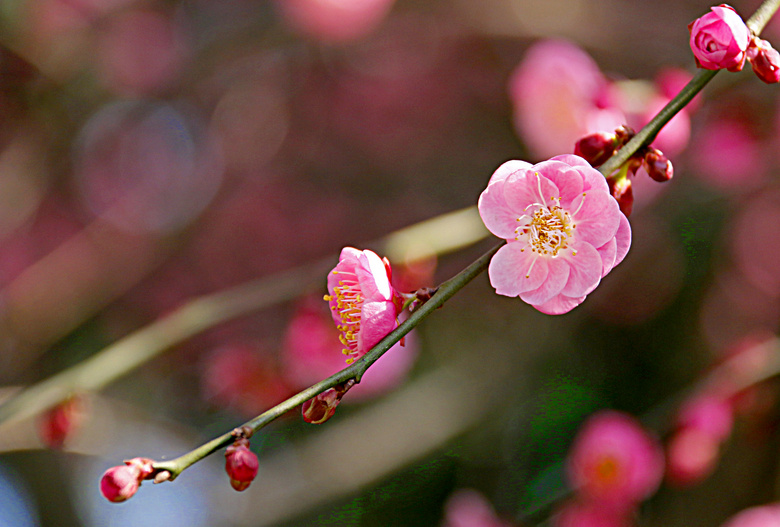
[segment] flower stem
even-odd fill
[[[366,370],[404,336],[488,267],[491,258],[504,243],[500,243],[488,251],[459,273],[439,286],[436,293],[425,303],[413,312],[408,319],[403,322],[363,356],[348,367],[302,391],[247,422],[241,427],[249,427],[255,432],[267,425],[282,415],[315,396],[336,385],[353,379],[358,383]],[[173,480],[184,470],[193,464],[232,442],[235,438],[228,432],[172,460],[154,463],[155,472],[169,471],[171,476],[168,480]]]

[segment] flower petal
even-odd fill
[[[360,330],[358,336],[358,351],[361,355],[368,351],[396,327],[396,311],[392,302],[377,301],[375,302],[365,302],[361,309],[361,317]]]
[[[478,208],[480,216],[487,229],[494,235],[504,239],[511,240],[516,236],[515,230],[518,225],[517,219],[523,213],[514,211],[506,202],[503,191],[505,180],[501,179],[496,181],[492,181],[479,197]]]
[[[532,212],[536,209],[532,205],[537,204],[548,206],[557,205],[557,201],[552,200],[560,196],[560,192],[553,182],[543,176],[538,169],[539,165],[535,165],[531,169],[515,172],[505,181],[504,190],[504,196],[509,207],[520,215],[524,212]]]
[[[626,216],[621,213],[620,216],[620,223],[615,237],[617,246],[615,262],[613,267],[622,262],[629,250],[632,238],[632,234],[630,224]]]
[[[392,299],[392,289],[387,274],[387,270],[384,263],[377,254],[369,250],[364,250],[358,258],[359,264],[355,271],[359,281],[360,288],[367,301],[385,301]]]
[[[542,313],[553,315],[558,315],[567,313],[584,301],[586,297],[584,296],[576,298],[568,297],[562,294],[560,294],[543,304],[532,306]]]
[[[616,240],[612,238],[605,244],[597,249],[598,252],[602,260],[602,278],[608,274],[611,271],[615,264],[617,248]]]
[[[579,199],[575,200],[572,204],[575,209],[579,208],[573,216],[576,227],[576,239],[590,244],[596,247],[600,247],[610,239],[614,237],[619,226],[621,214],[616,200],[608,194],[591,190]]]
[[[509,160],[499,166],[489,180],[488,185],[497,181],[503,181],[510,175],[518,170],[530,168],[532,166],[531,163],[519,160]]]
[[[520,243],[509,242],[494,255],[489,265],[488,272],[491,285],[495,288],[497,294],[513,297],[518,296],[523,292],[538,289],[547,277],[548,272],[547,259],[539,256],[529,250],[524,250],[525,246]]]
[[[549,269],[547,277],[540,287],[532,291],[525,292],[520,294],[520,298],[524,301],[532,305],[542,304],[559,294],[567,282],[570,272],[570,267],[566,262],[559,258],[550,258],[546,259]]]
[[[571,297],[579,297],[587,294],[594,290],[599,283],[602,275],[603,264],[600,256],[598,252],[592,245],[585,243],[581,243],[576,246],[576,254],[568,253],[562,256],[571,268],[566,285],[561,291],[561,294]]]

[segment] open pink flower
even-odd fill
[[[327,276],[329,294],[324,297],[329,302],[333,319],[341,333],[340,340],[345,347],[343,353],[348,356],[348,364],[364,354],[396,327],[398,311],[395,302],[395,291],[390,283],[390,263],[369,250],[360,251],[354,248],[346,247],[341,252],[339,263]]]
[[[543,313],[552,314],[566,313],[581,303],[607,273],[624,258],[630,245],[631,233],[628,221],[611,195],[605,178],[582,158],[574,155],[561,155],[535,165],[522,161],[508,161],[498,168],[480,197],[478,206],[483,222],[492,233],[508,242],[492,259],[489,268],[490,281],[498,294],[519,297]]]
[[[690,45],[695,57],[698,67],[711,70],[726,69],[730,71],[740,71],[746,59],[746,53],[751,39],[749,30],[744,22],[734,9],[726,4],[722,4],[711,8],[711,12],[706,14],[689,24],[690,36]]]
[[[657,441],[647,433],[633,417],[616,411],[603,411],[591,417],[585,424],[576,438],[567,461],[567,473],[570,482],[581,495],[590,499],[612,505],[630,506],[650,496],[659,486],[664,470],[664,460],[662,451]]]

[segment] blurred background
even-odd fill
[[[780,193],[777,170],[780,133],[777,87],[761,84],[750,71],[720,74],[655,142],[674,163],[675,179],[660,185],[641,173],[635,177],[632,251],[581,307],[564,316],[546,317],[518,300],[497,296],[482,274],[382,359],[324,426],[307,425],[294,411],[252,438],[261,462],[259,476],[243,494],[230,489],[221,451],[184,472],[174,484],[146,485],[128,503],[110,504],[97,491],[101,472],[131,457],[172,458],[224,432],[340,368],[343,357],[323,296],[326,272],[344,245],[388,249],[397,288],[408,291],[447,280],[495,243],[473,220],[439,224],[442,236],[466,247],[446,255],[426,238],[408,240],[392,250],[378,240],[395,230],[475,204],[494,169],[510,158],[535,162],[573,150],[574,141],[589,131],[642,126],[695,72],[686,26],[712,5],[705,1],[580,0],[13,0],[0,3],[0,382],[3,398],[76,364],[198,297],[305,266],[288,299],[197,333],[97,392],[76,391],[55,411],[0,425],[0,526],[450,526],[538,525],[555,512],[567,490],[562,463],[581,424],[592,413],[609,408],[635,415],[665,444],[673,434],[675,406],[720,363],[746,352],[745,378],[764,378],[777,351],[771,345],[780,317]],[[745,507],[779,499],[778,383],[770,378],[729,399],[734,428],[693,476],[670,473],[660,490],[632,516],[631,525],[716,526]],[[755,0],[733,0],[745,20],[759,4]],[[762,36],[780,42],[780,24],[770,25]]]

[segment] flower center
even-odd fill
[[[337,329],[341,332],[339,339],[345,347],[341,352],[350,356],[345,362],[350,365],[358,356],[358,336],[360,329],[361,309],[364,301],[357,277],[353,272],[333,270],[333,274],[340,274],[342,278],[338,283],[339,285],[333,288],[334,295],[325,295],[324,299],[328,301],[335,300],[336,304],[330,306],[339,316],[342,324],[337,324]]]
[[[549,207],[540,205],[533,214],[525,214],[516,220],[524,224],[515,228],[516,240],[522,236],[526,237],[528,245],[532,251],[540,255],[558,256],[559,251],[568,248],[569,238],[573,235],[573,231],[576,227],[569,212],[556,205]]]

